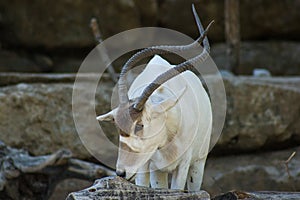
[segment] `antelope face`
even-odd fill
[[[132,104],[127,106],[120,106],[108,113],[96,118],[100,121],[109,121],[113,120],[118,128],[120,133],[119,142],[119,151],[117,165],[117,175],[124,177],[128,180],[132,178],[139,168],[140,168],[148,161],[149,161],[153,154],[167,142],[168,136],[168,128],[167,124],[170,124],[168,115],[170,114],[169,110],[171,110],[176,104],[181,95],[180,93],[179,97],[174,96],[166,99],[154,102],[150,98],[145,105],[144,109],[139,112],[133,110]]]

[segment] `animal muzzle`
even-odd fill
[[[127,180],[128,181],[133,181],[136,175],[136,173],[128,173],[124,170],[116,170],[116,172],[117,176],[118,176]]]
[[[126,177],[126,171],[124,170],[116,170],[117,177],[118,176],[124,178]]]

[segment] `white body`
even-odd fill
[[[151,157],[146,159],[146,163],[141,166],[137,169],[130,167],[133,171],[137,170],[136,185],[149,186],[149,180],[152,188],[168,188],[168,173],[172,173],[172,178],[171,189],[184,189],[186,182],[189,191],[195,191],[199,190],[202,182],[204,167],[208,152],[212,127],[212,114],[210,100],[198,77],[194,73],[187,71],[166,82],[154,92],[146,104],[146,109],[153,105],[157,105],[166,100],[175,98],[175,104],[165,111],[159,121],[154,124],[155,128],[155,132],[151,131],[147,133],[144,133],[144,137],[153,137],[152,142],[154,146],[159,144],[158,148],[154,149],[148,146],[146,150],[156,150]],[[130,99],[140,96],[144,88],[158,76],[173,66],[159,56],[155,56],[148,64],[144,71],[138,76],[132,84],[129,90],[128,95]],[[138,144],[130,137],[122,137],[121,135],[120,140],[134,149]],[[122,166],[122,158],[119,156],[117,167]]]

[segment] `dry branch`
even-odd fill
[[[96,18],[92,18],[91,21],[90,25],[93,32],[95,38],[99,43],[99,44],[103,42],[102,35],[100,31],[100,29],[97,22]],[[116,84],[118,80],[118,75],[116,73],[112,64],[109,64],[107,69],[112,79]],[[108,58],[107,52],[105,52],[100,55],[104,60],[110,61],[109,56]]]
[[[102,166],[87,162],[71,158],[71,153],[67,150],[60,150],[50,155],[40,156],[30,156],[27,151],[10,148],[0,141],[0,199],[30,199],[35,200],[46,199],[51,196],[51,194],[57,183],[64,179],[71,178],[78,178],[88,180],[92,180],[106,176],[113,175],[114,172]]]

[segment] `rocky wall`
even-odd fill
[[[0,1],[0,71],[5,72],[65,72],[76,72],[84,58],[95,45],[95,41],[89,26],[90,18],[97,17],[104,39],[122,31],[139,27],[155,26],[168,28],[176,30],[195,38],[198,35],[191,10],[191,3],[195,4],[204,25],[208,24],[213,18],[216,22],[208,35],[212,44],[212,56],[217,64],[221,69],[225,68],[226,58],[226,49],[224,43],[224,1],[215,0],[211,1],[205,0],[171,0],[148,0],[144,1],[132,0],[120,0],[112,1],[104,0],[78,1],[60,0],[54,4],[46,1],[31,0],[21,1]],[[252,74],[252,70],[256,68],[268,69],[274,75],[299,75],[299,39],[300,27],[298,22],[300,3],[296,0],[283,1],[279,0],[242,0],[240,6],[241,38],[242,36],[240,74]],[[119,69],[126,59],[114,65]]]
[[[299,190],[299,175],[300,117],[300,106],[299,102],[300,96],[300,77],[285,78],[257,77],[247,77],[225,76],[224,80],[227,96],[227,113],[224,130],[217,144],[209,156],[207,164],[203,187],[211,194],[219,194],[233,189],[254,190],[283,190],[294,191]],[[21,148],[29,151],[31,155],[43,155],[52,153],[60,149],[70,149],[76,158],[93,161],[92,157],[82,144],[77,134],[72,115],[72,93],[75,74],[11,74],[0,74],[0,140],[13,147]],[[97,90],[96,101],[96,112],[100,114],[110,110],[110,98],[113,84],[106,75]],[[56,186],[52,199],[64,197],[72,191],[79,190],[92,183],[74,179],[69,179]],[[104,130],[112,141],[116,142],[118,137],[112,124],[102,123]],[[111,151],[104,148],[105,144],[97,144],[98,151],[104,153],[109,157],[114,157]],[[80,77],[87,82],[96,77],[92,74],[85,74]],[[294,151],[296,155],[288,162],[289,173],[284,163]],[[208,81],[216,81],[211,76]],[[87,132],[93,131],[87,128]],[[81,88],[83,93],[85,88]]]
[[[29,0],[24,1],[13,0],[9,1],[1,1],[0,6],[0,10],[1,18],[0,22],[1,34],[1,44],[9,46],[36,47],[42,47],[47,49],[56,48],[80,48],[94,46],[93,36],[88,27],[89,21],[91,17],[95,17],[99,18],[101,29],[105,37],[107,37],[122,31],[133,28],[147,26],[160,26],[177,30],[195,37],[197,32],[191,10],[191,4],[195,3],[197,9],[206,26],[213,18],[216,22],[215,28],[211,30],[210,37],[214,42],[224,40],[224,1],[192,0],[171,0],[157,1],[147,0],[142,2],[135,0],[120,0],[112,1],[106,0],[96,1],[94,0],[90,1],[76,0],[78,1],[60,0],[53,3],[49,1]],[[298,11],[300,7],[299,1],[295,0],[286,1],[278,0],[245,0],[241,2],[240,10],[241,16],[241,34],[243,40],[249,40],[267,38],[286,40],[299,40],[300,28],[298,21],[300,15]]]
[[[259,150],[268,150],[281,149],[300,144],[300,101],[300,77],[288,78],[277,78],[263,77],[259,78],[249,77],[234,77],[224,77],[224,81],[227,98],[227,115],[223,132],[215,148],[214,153],[219,154],[228,154],[236,152],[251,152]],[[4,79],[8,82],[14,80],[14,84],[0,87],[0,133],[1,131],[0,139],[9,145],[20,148],[25,148],[35,155],[41,155],[49,153],[64,147],[72,150],[75,156],[84,159],[89,159],[90,155],[81,144],[76,131],[72,114],[72,99],[73,81],[76,75],[54,76],[56,75],[31,76],[31,79],[23,75],[12,75],[6,74],[6,78],[2,78],[4,86]],[[107,112],[110,108],[110,99],[113,86],[113,83],[108,80],[104,80],[98,88],[96,99],[96,111],[98,114]],[[112,124],[104,123],[105,131],[112,140],[116,143],[117,134]],[[85,76],[87,83],[89,78],[97,78],[93,73]],[[85,88],[80,88],[84,95]],[[214,82],[213,75],[209,80]],[[18,84],[18,79],[23,82]],[[87,126],[87,132],[91,131]]]

